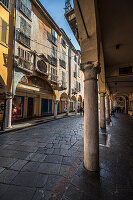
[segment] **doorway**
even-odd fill
[[[30,118],[33,116],[33,98],[29,97],[28,100],[28,106],[27,117]]]

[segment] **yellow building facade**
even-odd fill
[[[9,29],[9,0],[6,1],[0,0],[0,122],[3,118],[4,102],[4,98],[6,90],[7,82],[7,63],[8,51],[8,47]]]

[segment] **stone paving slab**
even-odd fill
[[[24,130],[20,130],[16,132],[11,132],[0,136],[0,200],[66,200],[119,200],[132,199],[133,177],[132,169],[133,167],[133,155],[132,151],[133,137],[132,133],[133,125],[126,115],[118,115],[118,118],[113,118],[112,121],[113,126],[107,126],[106,132],[111,135],[111,146],[106,146],[107,135],[100,133],[100,168],[99,173],[89,172],[83,167],[83,117],[79,116],[57,120],[35,126]],[[124,127],[121,130],[120,127]]]

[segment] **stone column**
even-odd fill
[[[12,95],[6,95],[6,99],[5,112],[5,119],[4,128],[11,128],[12,124]]]
[[[27,108],[28,104],[27,106],[28,102],[28,97],[24,97],[24,105],[23,118],[27,118]]]
[[[54,117],[56,120],[57,116],[57,107],[58,101],[57,101],[55,102],[54,103]]]
[[[125,114],[128,114],[128,110],[127,99],[125,97]]]
[[[110,119],[110,109],[109,100],[109,96],[110,95],[106,94],[105,103],[106,107],[105,105],[106,109],[106,119],[109,123]]]
[[[66,115],[68,116],[69,115],[70,107],[70,100],[68,98],[67,103],[67,110]]]
[[[105,94],[106,93],[102,92],[100,94],[100,128],[105,129],[106,129],[106,124],[105,111]]]
[[[112,111],[113,105],[113,103],[111,99],[110,100],[110,116]]]
[[[81,64],[81,69],[84,73],[85,80],[84,83],[84,165],[87,170],[93,171],[97,171],[99,168],[99,138],[98,111],[98,96],[97,79],[97,75],[99,68],[100,67],[95,67],[93,63],[84,63],[86,64]]]

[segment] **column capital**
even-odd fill
[[[97,80],[97,74],[100,73],[100,66],[98,62],[87,62],[85,63],[81,63],[80,67],[83,72],[84,72],[85,80],[85,81],[90,80]]]
[[[106,92],[99,92],[100,97],[101,96],[105,96],[106,94]]]

